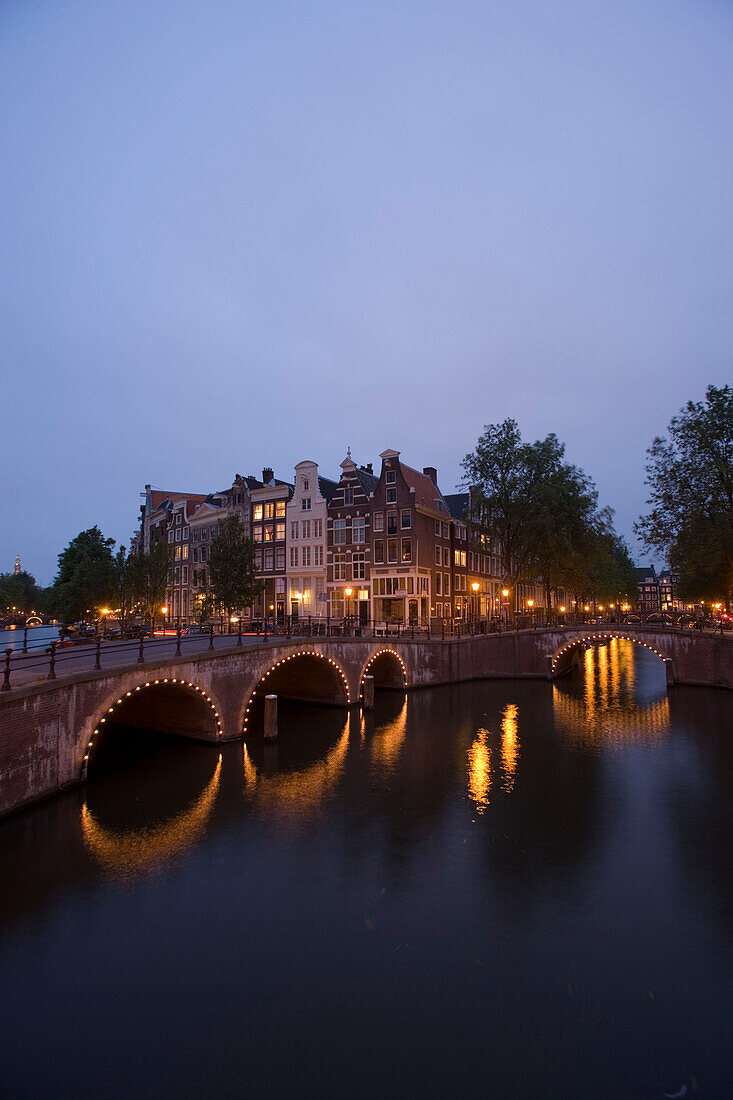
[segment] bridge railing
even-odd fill
[[[167,657],[178,657],[268,643],[275,639],[305,638],[324,639],[354,638],[410,641],[465,638],[488,634],[539,630],[544,628],[574,630],[588,625],[598,628],[647,630],[690,633],[699,629],[695,623],[602,622],[592,619],[566,616],[562,622],[550,623],[519,616],[515,620],[485,619],[462,620],[432,619],[427,623],[406,623],[384,620],[363,621],[355,618],[316,620],[286,620],[280,623],[268,621],[260,622],[254,631],[243,630],[241,621],[235,630],[225,631],[211,626],[200,629],[188,627],[165,628],[151,635],[143,633],[137,638],[106,640],[99,636],[77,641],[61,638],[57,641],[29,644],[26,637],[22,648],[6,647],[0,668],[2,674],[1,693],[42,680],[51,680],[85,671],[100,671],[133,662],[142,665]]]

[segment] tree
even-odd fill
[[[246,533],[238,515],[231,515],[223,522],[219,534],[212,542],[209,553],[209,572],[211,587],[216,604],[225,610],[228,618],[233,613],[251,605],[264,586],[256,577],[255,562],[255,543]]]
[[[112,553],[113,539],[104,537],[96,525],[90,529],[80,532],[58,556],[58,573],[53,585],[52,604],[54,614],[66,621],[81,620],[90,610],[96,616],[101,608],[115,600],[115,572]]]
[[[650,489],[648,504],[651,509],[636,522],[635,529],[647,548],[662,552],[671,565],[685,577],[688,591],[697,587],[711,596],[724,596],[729,602],[733,585],[733,388],[727,385],[721,388],[712,385],[707,388],[704,402],[689,401],[670,422],[667,437],[656,437],[647,452],[646,482]]]
[[[141,582],[141,571],[139,563],[139,555],[127,554],[125,546],[121,546],[114,558],[115,592],[114,606],[117,611],[121,628],[124,632],[126,620],[130,615],[134,607],[139,603],[143,593]]]
[[[18,611],[25,612],[38,609],[43,600],[43,591],[37,587],[34,577],[25,571],[18,573],[10,573],[0,574],[0,609],[4,610],[14,608]]]
[[[131,564],[132,577],[131,582],[146,619],[154,626],[156,616],[161,612],[169,582],[169,576],[173,563],[173,547],[161,538],[151,544],[150,551],[134,555]]]
[[[523,443],[517,423],[512,418],[501,423],[487,426],[478,441],[476,450],[463,459],[466,485],[470,486],[475,528],[490,532],[493,550],[500,558],[503,583],[513,588],[520,583],[543,583],[548,603],[551,588],[566,587],[578,591],[586,584],[590,558],[600,536],[613,530],[611,510],[598,511],[597,492],[590,478],[580,469],[564,461],[564,446],[554,434],[532,444]]]

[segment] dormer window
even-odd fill
[[[302,486],[304,491],[308,491],[309,489],[309,479],[305,478],[304,477],[302,484]]]
[[[386,484],[396,484],[396,472],[392,470],[387,470],[385,478]]]

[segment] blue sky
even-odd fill
[[[513,415],[531,440],[554,430],[567,446],[567,457],[590,472],[626,536],[644,503],[644,449],[685,401],[731,380],[733,239],[733,8],[720,2],[644,2],[382,3],[104,2],[5,2],[0,9],[0,200],[4,455],[0,571],[11,569],[16,552],[42,582],[53,578],[57,553],[78,531],[95,523],[120,542],[129,540],[144,484],[203,492],[272,464],[281,478],[302,458],[314,458],[333,477],[348,445],[359,462],[395,446],[412,466],[435,465],[446,493],[460,480],[460,460],[486,424]]]

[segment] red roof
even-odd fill
[[[164,501],[168,500],[174,502],[181,500],[185,500],[191,503],[199,504],[206,499],[206,494],[194,494],[175,492],[168,492],[160,490],[151,490],[152,510],[156,511]]]
[[[441,511],[436,504],[436,500],[440,500],[442,504],[442,511],[447,517],[448,510],[441,492],[426,475],[400,462],[402,473],[409,487],[415,489],[415,504],[437,511]]]

